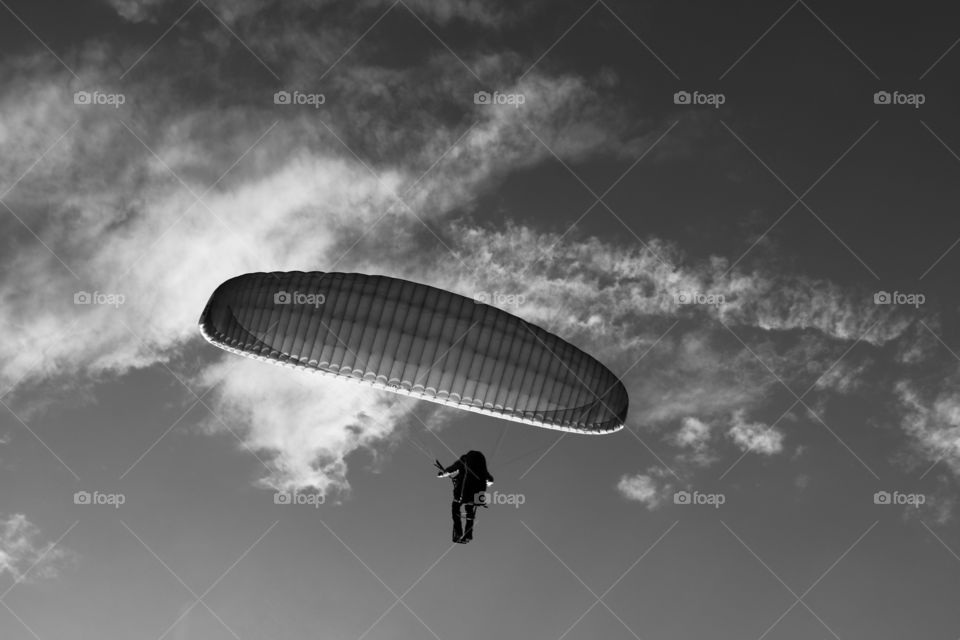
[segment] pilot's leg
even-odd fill
[[[455,500],[451,504],[451,512],[453,523],[452,542],[459,542],[463,534],[462,532],[461,513],[460,509],[461,503]]]
[[[476,512],[476,507],[473,503],[465,505],[466,521],[464,533],[464,540],[468,541],[472,540],[473,534],[473,530]]]

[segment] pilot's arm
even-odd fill
[[[457,462],[441,471],[438,471],[437,477],[455,477],[461,470],[462,466],[462,462],[458,460]]]

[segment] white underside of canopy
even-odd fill
[[[378,381],[348,376],[317,368],[274,359],[227,346],[218,342],[207,333],[202,323],[199,324],[200,332],[209,343],[223,350],[245,357],[301,371],[305,371],[344,381],[351,381],[375,388],[428,401],[506,420],[559,431],[591,435],[603,435],[616,432],[624,428],[624,424],[607,430],[592,430],[547,423],[505,413],[499,410],[474,405],[447,398],[443,398],[423,393],[419,390],[407,389]]]

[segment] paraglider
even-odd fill
[[[477,507],[485,507],[484,497],[487,486],[495,481],[487,468],[485,456],[479,451],[471,450],[459,458],[454,464],[445,468],[436,460],[435,464],[439,470],[436,477],[451,477],[453,481],[453,499],[451,507],[453,525],[452,542],[464,544],[472,541]],[[465,524],[461,520],[461,508],[464,512]]]
[[[611,433],[623,427],[629,403],[625,386],[609,369],[580,349],[553,334],[504,311],[439,288],[390,277],[354,273],[276,272],[244,274],[226,281],[215,290],[200,317],[200,331],[215,346],[240,355],[368,384],[374,387],[509,420],[557,430],[589,434]]]

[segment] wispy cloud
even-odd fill
[[[349,381],[334,380],[305,372],[276,367],[250,360],[229,360],[212,365],[203,371],[199,382],[203,385],[216,387],[213,396],[216,416],[207,419],[205,425],[213,432],[238,431],[245,446],[256,452],[269,468],[260,481],[273,489],[315,488],[326,494],[338,494],[345,497],[349,490],[346,456],[361,448],[373,449],[386,441],[416,403],[413,399],[386,393]]]
[[[0,517],[0,576],[6,573],[16,581],[54,578],[58,576],[63,567],[75,558],[73,552],[52,542],[43,542],[40,530],[22,514],[11,514],[5,517]]]
[[[902,425],[907,434],[911,436],[915,447],[924,459],[944,465],[955,474],[960,474],[960,393],[956,392],[957,372],[940,380],[930,381],[923,386],[912,380],[901,380],[896,385],[897,398],[902,408]]]
[[[493,26],[512,20],[521,9],[511,7],[489,0],[407,0],[405,4],[425,18],[442,25],[452,20],[461,20],[480,25]],[[164,8],[181,6],[172,0],[107,0],[117,13],[125,19],[134,22],[156,19]],[[219,13],[229,22],[253,16],[274,4],[269,0],[206,0],[206,4]],[[394,0],[366,0],[357,7],[370,11],[383,10],[394,4]],[[336,3],[332,0],[316,2],[307,2],[300,0],[291,0],[288,4],[299,5],[316,11]]]

